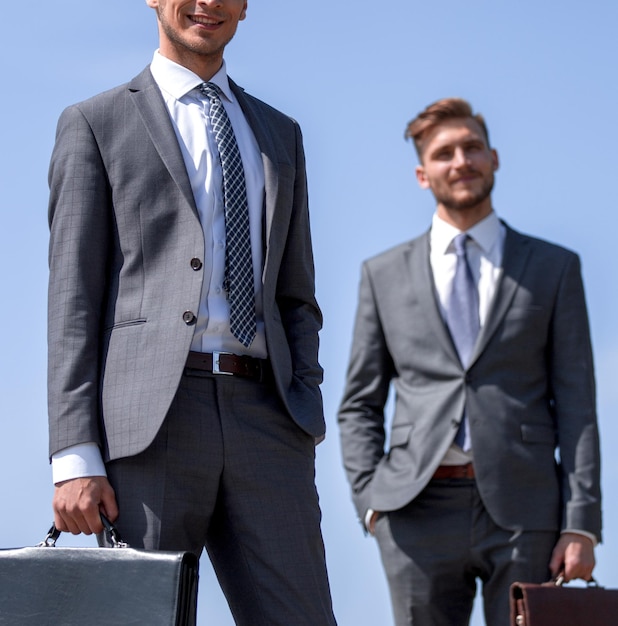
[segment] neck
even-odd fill
[[[457,209],[449,208],[441,204],[437,204],[437,215],[446,222],[461,231],[468,230],[488,216],[493,210],[490,201],[477,206],[464,209]]]
[[[183,53],[174,48],[160,46],[159,51],[161,55],[190,70],[206,82],[210,80],[221,68],[223,61],[223,54],[203,55],[198,55],[194,53],[188,52]]]

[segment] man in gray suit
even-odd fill
[[[314,278],[302,137],[296,122],[248,94],[228,78],[222,52],[248,9],[246,0],[146,0],[157,16],[160,46],[149,67],[129,83],[66,109],[60,118],[50,169],[49,403],[50,451],[56,488],[53,503],[57,528],[75,533],[100,533],[100,511],[116,522],[125,541],[138,548],[202,551],[205,546],[238,625],[334,625],[314,478],[315,443],[325,435],[320,389],[322,371],[317,358],[321,314],[314,296]],[[229,254],[233,246],[246,272],[249,295],[239,308],[232,300],[236,268]],[[232,158],[238,155],[235,184],[229,185]],[[231,202],[239,215],[228,219]],[[244,235],[251,244],[237,245]]]
[[[516,232],[497,218],[490,199],[499,158],[490,145],[484,120],[465,101],[452,98],[431,104],[408,125],[405,137],[413,139],[421,162],[415,171],[421,188],[432,190],[437,205],[430,232],[364,262],[347,383],[339,414],[343,458],[357,510],[365,528],[377,539],[388,581],[397,626],[458,626],[468,624],[478,579],[482,581],[486,622],[491,626],[509,625],[508,590],[513,581],[542,582],[562,571],[566,580],[592,577],[595,543],[601,539],[599,452],[592,353],[578,255],[555,245]],[[384,409],[392,383],[394,390],[394,414],[387,443]]]

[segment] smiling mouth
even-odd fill
[[[475,172],[470,172],[468,173],[460,176],[452,181],[454,185],[455,184],[461,183],[465,184],[479,178],[479,174]]]
[[[211,17],[194,15],[189,18],[195,23],[207,26],[216,26],[222,24],[222,21]]]

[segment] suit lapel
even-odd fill
[[[413,292],[418,301],[419,307],[425,317],[426,326],[438,339],[441,349],[450,355],[455,361],[459,361],[458,356],[447,327],[443,320],[442,314],[439,305],[430,263],[429,232],[413,241],[406,251],[406,264],[411,276]]]
[[[502,269],[495,295],[483,327],[480,332],[471,363],[482,353],[504,317],[510,306],[528,261],[530,253],[530,247],[526,238],[506,225],[507,230],[504,247]]]
[[[263,238],[264,250],[268,250],[267,244],[270,239],[278,195],[279,179],[279,171],[276,147],[272,140],[272,136],[264,120],[262,112],[258,110],[252,99],[247,97],[243,89],[229,78],[229,83],[254,134],[260,150],[264,167],[265,183],[264,230]]]
[[[162,97],[149,69],[148,67],[128,84],[129,93],[152,141],[162,160],[187,201],[197,216],[197,210],[190,182],[176,135],[171,122],[169,114]]]

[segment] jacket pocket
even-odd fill
[[[113,326],[106,328],[106,331],[109,332],[126,327],[137,326],[141,325],[147,322],[147,318],[140,318],[136,319],[128,320],[115,323]]]
[[[404,446],[408,443],[410,436],[411,432],[413,429],[413,425],[408,424],[406,425],[398,426],[393,428],[391,432],[390,440],[389,445],[389,449],[392,449],[396,447]]]

